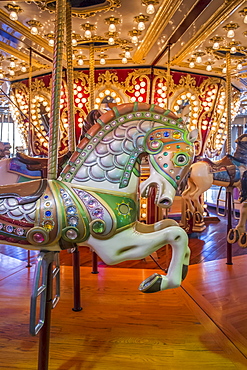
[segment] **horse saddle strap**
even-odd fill
[[[216,172],[225,171],[223,170],[227,171],[228,174],[230,179],[230,184],[228,185],[232,186],[234,182],[236,173],[236,166],[233,162],[231,156],[227,155],[221,159],[215,162],[214,162],[207,158],[203,158],[203,161],[209,164],[211,168],[211,172],[215,173]]]
[[[20,205],[31,203],[36,201],[41,197],[45,190],[47,186],[47,179],[40,179],[38,180],[30,181],[27,183],[19,183],[10,185],[0,186],[0,199],[13,198],[17,200]]]

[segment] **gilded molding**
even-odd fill
[[[46,40],[39,36],[33,35],[30,33],[30,29],[18,21],[13,21],[9,18],[9,14],[5,13],[4,11],[0,9],[0,21],[4,22],[4,23],[18,32],[29,39],[33,42],[38,44],[38,45],[42,47],[53,55],[53,48],[49,46],[47,40]]]
[[[188,54],[190,54],[208,37],[214,32],[225,19],[240,6],[246,2],[243,0],[236,0],[224,2],[212,16],[208,19],[191,39],[182,47],[180,52],[174,57],[171,63],[173,65],[178,65],[186,58]]]
[[[21,52],[19,50],[12,47],[1,41],[0,42],[0,49],[5,52],[18,58],[28,63],[29,61],[29,57],[28,55]],[[39,69],[43,68],[47,68],[47,65],[42,64],[34,59],[32,59],[33,66],[34,66]]]
[[[157,12],[144,37],[141,44],[133,56],[133,61],[136,63],[141,63],[156,42],[158,37],[167,25],[169,21],[173,16],[178,9],[182,2],[182,0],[169,0],[167,1],[163,1],[160,5],[158,12]]]

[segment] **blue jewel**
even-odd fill
[[[151,137],[150,136],[150,140],[153,140],[155,138]]]
[[[169,132],[165,131],[167,132],[164,132],[164,137],[169,137]]]
[[[51,210],[50,212],[49,210],[45,212],[45,216],[50,217],[52,213],[51,214]]]
[[[48,199],[49,197],[50,196],[46,195],[45,194],[44,199]]]
[[[76,207],[75,206],[71,206],[69,207],[68,207],[66,211],[68,213],[66,214],[72,215],[76,213]]]

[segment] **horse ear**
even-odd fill
[[[198,136],[198,129],[195,129],[191,131],[188,136],[188,140],[193,143],[194,143]]]

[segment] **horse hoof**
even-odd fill
[[[185,217],[187,221],[191,220],[193,216],[192,212],[190,210],[186,210]]]
[[[239,231],[236,229],[230,229],[228,233],[227,240],[228,243],[232,244],[238,241],[239,239]]]
[[[155,273],[149,277],[142,282],[139,287],[139,290],[144,293],[152,293],[160,291],[161,287],[162,277],[160,274],[156,273]]]
[[[196,212],[195,215],[195,221],[196,223],[200,223],[204,220],[203,219],[202,215],[198,212]]]
[[[247,235],[246,233],[242,233],[240,236],[238,243],[240,247],[245,248],[247,247]]]

